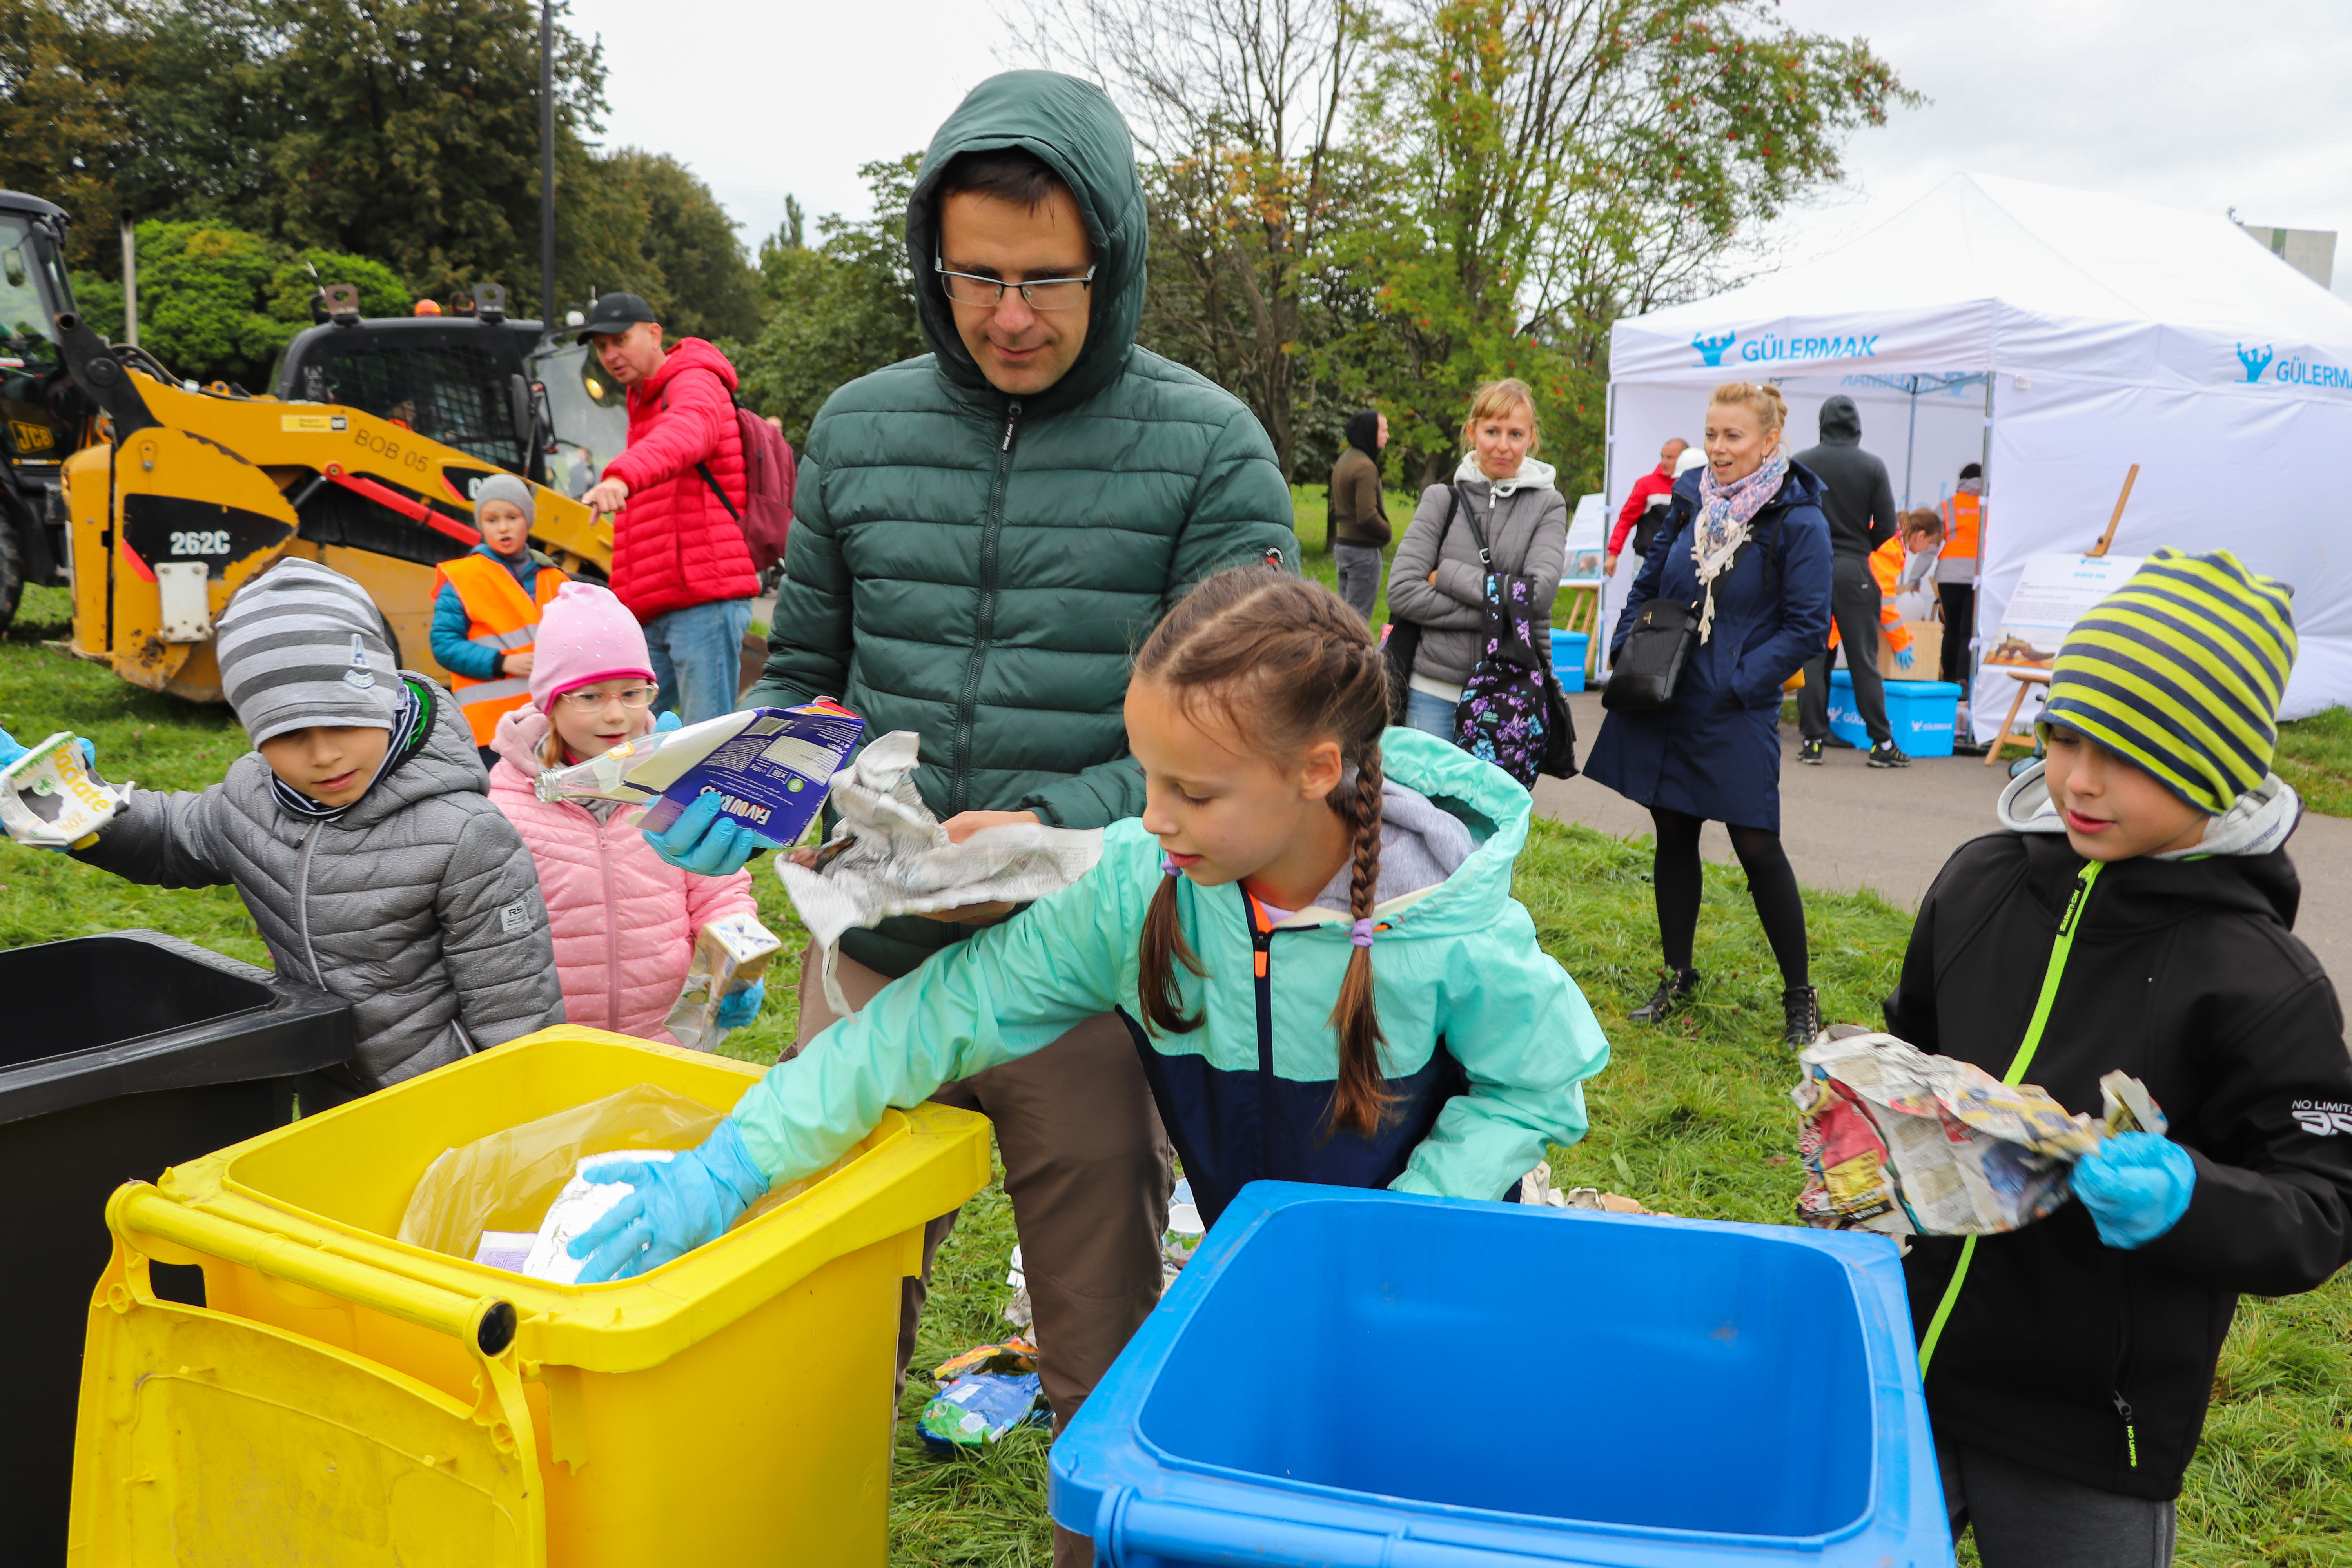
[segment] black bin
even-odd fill
[[[0,1294],[0,1332],[13,1352],[5,1418],[0,1420],[0,1535],[8,1562],[57,1564],[64,1562],[80,1360],[91,1293],[111,1251],[102,1211],[114,1188],[285,1124],[300,1075],[349,1060],[356,1049],[355,1024],[348,1003],[160,932],[134,930],[0,951],[0,992],[10,1015],[0,1035],[0,1189],[17,1194],[9,1259],[12,1282]],[[158,1292],[201,1304],[199,1271],[156,1268]]]

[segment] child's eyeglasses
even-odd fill
[[[558,700],[570,710],[580,713],[594,713],[602,710],[615,700],[626,709],[641,710],[649,706],[657,693],[657,687],[640,685],[608,690],[583,689],[563,692]]]

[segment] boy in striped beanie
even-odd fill
[[[282,974],[349,1000],[356,1016],[357,1056],[329,1075],[344,1093],[362,1093],[563,1020],[547,921],[532,860],[515,829],[491,803],[473,740],[448,693],[425,677],[397,668],[378,610],[357,583],[313,562],[289,558],[239,590],[218,616],[216,649],[225,694],[255,745],[217,784],[196,794],[131,790],[128,806],[75,857],[138,882],[172,887],[236,885]]]
[[[2073,1170],[2074,1203],[2020,1230],[1969,1238],[1916,1237],[1904,1265],[1954,1534],[1970,1523],[1985,1566],[2168,1563],[2180,1479],[2197,1444],[2219,1354],[2239,1293],[2282,1295],[2316,1287],[2352,1257],[2352,1067],[2327,975],[2292,931],[2300,889],[2284,846],[2300,813],[2295,793],[2270,773],[2279,705],[2296,649],[2289,592],[2222,552],[2192,556],[2163,549],[2074,627],[2056,662],[2041,721],[2047,754],[2003,792],[1998,833],[1957,850],[1924,901],[1885,1018],[1891,1033],[2012,1081],[2040,1085],[2071,1110],[2102,1114],[2101,1076],[2119,1069],[2145,1082],[2169,1127],[2111,1137]]]

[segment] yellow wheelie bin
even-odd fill
[[[591,1030],[558,1026],[120,1189],[107,1208],[115,1249],[91,1304],[77,1431],[69,1563],[119,1568],[289,1563],[372,1568],[636,1568],[659,1563],[884,1564],[899,1280],[919,1267],[922,1226],[975,1193],[990,1176],[985,1119],[940,1106],[895,1111],[842,1163],[801,1193],[690,1254],[634,1279],[583,1287],[550,1284],[394,1240],[416,1181],[439,1154],[507,1128],[648,1083],[725,1111],[759,1076],[746,1065]],[[202,1267],[205,1306],[159,1300],[149,1280],[150,1260]]]

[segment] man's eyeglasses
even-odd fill
[[[647,684],[613,689],[586,689],[565,691],[558,700],[572,711],[587,714],[602,711],[610,701],[616,700],[626,709],[641,710],[649,706],[656,695],[657,688]]]
[[[935,259],[935,268],[942,278],[947,296],[956,303],[990,309],[1000,304],[1008,287],[1017,289],[1024,301],[1034,311],[1072,310],[1085,306],[1096,268],[1091,265],[1082,277],[1030,279],[1010,285],[1003,279],[951,270],[940,259]]]

